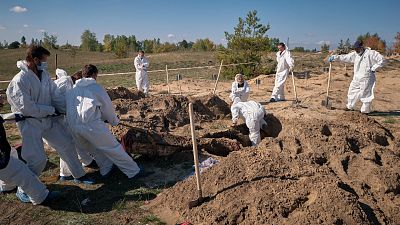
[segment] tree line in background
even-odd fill
[[[20,41],[15,41],[9,44],[5,41],[0,43],[0,49],[4,48],[13,49],[27,46],[30,44],[41,45],[49,49],[69,49],[75,55],[77,50],[86,51],[112,52],[119,58],[126,58],[130,53],[142,50],[148,53],[158,53],[178,51],[214,51],[218,61],[224,60],[224,64],[250,62],[255,64],[241,65],[224,69],[224,74],[228,76],[232,76],[237,73],[241,73],[251,76],[257,74],[269,73],[275,68],[264,62],[272,62],[265,54],[272,51],[277,51],[277,45],[280,39],[268,37],[267,33],[270,28],[269,24],[266,25],[262,24],[257,16],[257,11],[249,11],[245,19],[240,17],[233,33],[225,32],[225,38],[228,46],[218,45],[207,38],[203,39],[199,39],[194,42],[185,40],[176,43],[166,42],[161,42],[159,38],[138,41],[134,35],[117,35],[105,34],[101,44],[98,40],[95,33],[89,30],[85,30],[81,35],[81,42],[80,46],[73,46],[67,43],[61,46],[57,44],[57,36],[43,32],[43,38],[39,40],[32,38],[29,44],[23,35]],[[400,53],[400,32],[398,32],[392,47],[388,47],[386,43],[377,33],[373,34],[367,33],[358,37],[357,40],[362,40],[365,46],[367,46],[382,53]],[[338,54],[346,54],[352,50],[352,45],[349,38],[346,41],[340,40],[336,50]],[[308,50],[303,47],[296,47],[291,50],[297,52],[317,52],[317,49]],[[329,44],[323,43],[320,50],[323,53],[328,53],[330,48]]]

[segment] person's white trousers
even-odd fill
[[[376,80],[375,73],[369,73],[369,75],[360,77],[358,76],[354,76],[352,81],[350,84],[348,92],[348,101],[347,108],[350,109],[354,109],[355,105],[359,99],[362,103],[361,112],[364,113],[370,113],[371,111],[371,103],[374,98],[374,89]]]
[[[49,191],[46,187],[30,169],[20,160],[19,160],[15,149],[13,149],[9,162],[6,168],[0,170],[0,190],[5,191],[13,190],[16,186],[20,189],[30,197],[30,201],[35,205],[42,203],[46,198],[49,192]]]
[[[119,142],[118,142],[105,123],[101,121],[94,121],[84,125],[79,125],[71,126],[73,136],[77,144],[78,144],[84,149],[93,149],[90,151],[99,151],[105,155],[109,159],[125,174],[130,178],[131,178],[138,174],[140,170],[137,164],[133,160],[125,151]]]
[[[275,82],[271,97],[278,101],[285,100],[284,91],[285,82],[289,73],[289,71],[290,70],[286,69],[284,71],[276,73],[275,78]]]

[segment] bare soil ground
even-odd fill
[[[248,130],[243,123],[234,128],[230,128],[230,82],[220,82],[217,91],[217,96],[211,94],[214,88],[213,81],[183,78],[180,82],[175,81],[170,84],[171,94],[166,94],[168,88],[166,84],[152,85],[150,97],[146,98],[135,90],[121,87],[107,90],[121,119],[121,124],[111,129],[113,133],[145,168],[155,173],[134,182],[127,182],[120,173],[92,187],[57,182],[58,160],[54,153],[50,153],[49,164],[41,178],[52,189],[65,191],[64,204],[55,204],[49,208],[40,206],[35,207],[17,202],[14,194],[0,196],[1,224],[22,224],[34,220],[33,224],[137,224],[141,223],[158,224],[173,224],[187,220],[195,224],[400,224],[400,112],[400,63],[398,59],[390,59],[384,70],[378,72],[373,106],[375,111],[369,115],[344,111],[348,86],[352,78],[351,67],[345,72],[342,64],[334,64],[332,75],[331,98],[334,109],[329,110],[320,105],[325,96],[327,75],[318,68],[309,68],[311,76],[306,79],[295,78],[300,104],[292,106],[293,94],[290,76],[286,84],[286,101],[271,104],[267,103],[273,86],[274,75],[260,75],[261,85],[257,88],[253,79],[249,81],[252,88],[251,99],[261,102],[269,113],[265,118],[269,125],[269,132],[261,134],[263,139],[259,147],[249,147]],[[202,173],[203,192],[207,200],[199,207],[188,209],[188,202],[197,198],[196,185],[193,173],[188,107],[189,101],[194,103],[197,136],[201,152],[200,160],[210,157],[220,160],[219,164]],[[10,125],[7,130],[9,135],[17,136],[18,132]],[[88,204],[82,205],[82,201],[87,198],[91,199]],[[301,70],[307,69],[307,61],[303,66]],[[97,171],[89,170],[88,172],[97,175]]]

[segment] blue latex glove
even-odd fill
[[[332,56],[331,55],[328,59],[329,62],[333,62],[334,61],[334,57]]]

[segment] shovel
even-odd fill
[[[321,102],[321,105],[326,107],[328,109],[332,109],[332,103],[329,99],[329,93],[331,77],[331,70],[332,64],[330,61],[328,76],[328,82],[326,95],[326,99]]]
[[[292,76],[292,80],[293,86],[295,97],[295,99],[292,103],[292,105],[297,105],[301,102],[298,100],[297,94],[295,82],[294,75],[293,71],[291,72]]]
[[[204,202],[204,198],[202,196],[202,192],[200,180],[199,161],[198,157],[198,153],[196,137],[195,132],[194,117],[193,108],[193,104],[189,102],[189,110],[190,122],[192,139],[195,168],[195,172],[197,185],[197,189],[198,197],[196,200],[190,201],[188,205],[189,209],[196,207],[200,205]]]

